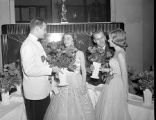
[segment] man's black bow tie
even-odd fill
[[[38,38],[38,40],[41,44],[43,39],[39,38]]]

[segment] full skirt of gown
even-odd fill
[[[121,75],[117,74],[114,74],[114,78],[111,80],[109,84],[105,84],[100,96],[97,103],[95,108],[96,114],[96,119],[99,120],[131,120],[128,110],[128,106],[126,97],[126,93],[124,89],[122,80]]]
[[[69,73],[68,72],[67,78],[68,84],[70,85],[62,87],[58,87],[59,91],[59,93],[52,96],[50,104],[47,110],[45,115],[44,120],[96,120],[95,113],[94,109],[88,94],[87,89],[84,89],[83,85],[82,87],[82,77],[80,73],[76,73],[73,72]]]

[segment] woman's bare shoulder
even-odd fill
[[[126,56],[126,52],[124,50],[120,50],[118,53],[118,57],[122,57],[120,56],[125,57]]]

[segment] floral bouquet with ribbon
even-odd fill
[[[41,56],[41,60],[43,61],[46,60],[49,64],[51,67],[56,66],[58,66],[62,70],[64,74],[60,73],[57,76],[57,74],[54,76],[60,80],[60,85],[65,85],[66,74],[68,71],[72,71],[72,72],[76,69],[75,60],[77,50],[78,49],[74,47],[66,48],[62,45],[62,42],[50,42],[50,44],[49,42],[45,48],[46,53],[47,55],[47,59],[45,56]]]
[[[47,47],[48,51],[46,52],[47,54],[47,59],[46,57],[47,62],[51,65],[49,66],[57,66],[61,68],[67,68],[69,72],[70,71],[74,71],[74,70],[76,66],[74,65],[75,61],[76,51],[77,53],[77,48],[74,47],[66,48],[60,43],[54,43],[52,42],[48,44]],[[46,59],[44,58],[40,58],[44,60]]]
[[[108,64],[110,57],[111,59],[112,55],[111,51],[107,50],[105,50],[102,48],[101,48],[94,46],[89,46],[88,49],[88,54],[89,52],[88,59],[92,64],[93,62],[94,70],[91,77],[95,79],[99,79],[99,73],[100,67],[109,68],[109,62]],[[100,80],[101,78],[103,82],[107,82],[105,81],[108,80],[112,78],[112,76],[110,72],[106,73],[102,73],[100,76]]]

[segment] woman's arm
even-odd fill
[[[122,78],[125,89],[128,95],[128,75],[127,71],[126,58],[124,53],[119,53],[118,56],[119,63],[121,71]]]
[[[86,73],[85,60],[84,53],[81,51],[79,51],[80,60],[80,64],[82,73],[82,78],[85,85],[86,82]]]

